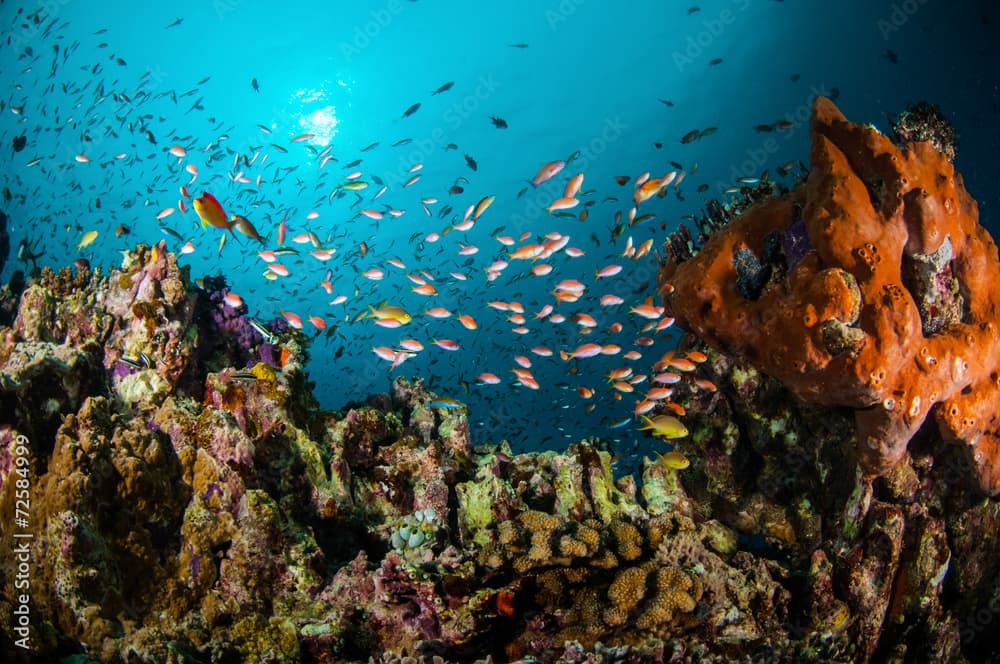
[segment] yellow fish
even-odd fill
[[[370,304],[371,313],[364,316],[364,318],[373,318],[379,321],[384,320],[392,320],[397,322],[402,325],[408,323],[412,320],[412,316],[399,306],[394,305],[384,306],[380,305],[378,309]]]
[[[496,195],[489,195],[480,200],[476,205],[473,212],[472,217],[473,220],[477,220],[490,206],[495,201]]]
[[[690,467],[690,460],[683,454],[675,450],[672,450],[662,454],[656,452],[657,462],[666,469],[677,470],[682,470]]]
[[[203,226],[207,225],[228,230],[235,236],[233,228],[237,222],[228,219],[219,201],[210,192],[204,192],[202,196],[193,200],[193,205],[195,210],[202,222]]]
[[[91,230],[84,233],[81,238],[79,242],[76,246],[77,250],[81,250],[92,244],[98,236],[99,232],[96,230]]]
[[[653,436],[666,438],[670,439],[683,437],[688,435],[688,431],[682,422],[675,417],[668,415],[659,415],[654,418],[643,416],[642,419],[646,425],[638,429],[651,431]]]

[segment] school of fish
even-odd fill
[[[682,408],[671,400],[673,385],[684,378],[709,391],[715,386],[694,376],[703,354],[676,354],[672,322],[654,297],[658,242],[666,235],[671,199],[683,200],[682,183],[692,180],[698,166],[671,161],[643,173],[597,178],[582,167],[580,150],[568,155],[538,155],[535,172],[502,174],[511,191],[480,190],[475,181],[481,169],[502,169],[470,146],[451,143],[407,162],[409,135],[392,142],[376,140],[357,150],[322,141],[298,124],[268,121],[245,127],[211,115],[210,75],[183,91],[156,82],[149,69],[135,76],[120,57],[94,63],[77,55],[82,42],[63,37],[69,23],[38,10],[15,17],[13,24],[35,29],[41,38],[18,52],[19,77],[38,85],[33,95],[24,87],[0,102],[0,112],[17,116],[13,133],[5,128],[4,141],[26,132],[29,148],[15,165],[45,183],[31,190],[17,173],[9,185],[26,209],[48,189],[72,191],[72,196],[45,202],[54,243],[65,245],[67,256],[105,257],[137,243],[161,241],[190,262],[193,277],[222,271],[232,288],[224,302],[262,320],[277,318],[314,336],[312,377],[351,387],[342,400],[365,398],[364,390],[385,391],[385,378],[412,368],[438,395],[471,404],[470,418],[483,438],[504,437],[524,444],[549,420],[567,438],[578,437],[577,422],[599,421],[595,435],[615,437],[624,429],[668,439],[686,435]],[[416,120],[461,81],[428,86],[428,97],[395,113],[394,127],[420,135]],[[36,139],[54,126],[64,132],[59,147],[47,155]],[[78,66],[89,76],[59,83],[58,70]],[[714,127],[688,132],[678,145],[699,141],[718,130]],[[509,132],[508,122],[483,111],[482,121]],[[87,48],[110,49],[100,29]],[[368,165],[405,161],[397,170]],[[266,83],[253,77],[254,93]]]

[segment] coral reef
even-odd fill
[[[737,246],[741,263],[704,274],[730,280],[723,286],[702,281],[701,291],[743,307],[743,321],[768,324],[752,302],[785,303],[775,292],[789,279],[828,304],[809,312],[816,321],[841,320],[845,329],[811,333],[808,372],[771,374],[761,357],[707,323],[677,349],[699,359],[671,388],[689,435],[672,440],[673,452],[641,461],[641,478],[614,476],[614,457],[625,451],[588,437],[562,450],[514,454],[506,442],[472,447],[466,408],[442,401],[419,379],[397,378],[386,391],[332,413],[317,408],[302,368],[309,341],[281,324],[263,325],[224,303],[225,283],[211,278],[197,289],[161,245],[128,251],[121,270],[41,270],[18,297],[17,318],[0,328],[0,543],[10,551],[30,532],[30,655],[41,661],[491,662],[984,661],[1000,652],[993,624],[1000,614],[1000,502],[982,495],[982,463],[955,444],[945,427],[919,426],[899,459],[879,467],[856,447],[857,430],[868,431],[857,402],[817,399],[807,383],[834,371],[828,345],[853,358],[886,341],[865,327],[876,312],[860,265],[822,267],[812,204],[794,215],[794,204],[834,176],[816,166],[807,183],[787,193],[764,183],[747,188],[739,206],[714,206],[696,239],[682,233],[670,239],[674,273],[700,260],[762,210],[789,210],[779,234]],[[952,259],[927,242],[913,253],[927,258],[905,278],[945,304],[923,314],[934,331],[922,331],[918,305],[911,302],[909,335],[929,334],[929,343],[979,319],[981,302],[956,261],[987,240],[972,227],[970,236],[951,240]],[[880,147],[882,138],[844,123],[820,102],[814,165],[852,137]],[[21,601],[14,589],[20,562],[11,555],[0,559],[0,607],[9,617]],[[14,524],[19,482],[30,484],[30,520]],[[22,656],[8,620],[0,647],[6,660]],[[955,218],[970,210],[956,175],[953,206]],[[936,158],[920,148],[886,155],[904,160]],[[770,350],[800,354],[789,337],[771,340]],[[955,286],[937,276],[949,263]],[[970,374],[990,358],[970,358]]]
[[[954,162],[957,152],[957,137],[954,129],[937,106],[927,102],[916,102],[896,116],[890,119],[893,136],[897,143],[929,142],[950,161]]]
[[[995,243],[978,221],[978,209],[949,160],[926,141],[898,147],[871,127],[849,123],[828,99],[816,98],[812,121],[812,168],[806,181],[787,194],[754,206],[713,234],[695,256],[675,255],[661,268],[660,281],[668,312],[682,325],[716,348],[746,358],[807,402],[854,409],[857,427],[857,451],[868,475],[886,475],[903,460],[909,443],[931,413],[943,436],[966,450],[979,488],[990,496],[1000,493],[1000,425],[995,406],[1000,398],[1000,316],[996,304],[1000,270]],[[804,229],[809,251],[801,246]]]

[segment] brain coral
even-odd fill
[[[872,127],[848,122],[829,99],[816,98],[811,125],[811,170],[806,180],[786,195],[762,201],[716,232],[693,258],[675,254],[660,268],[660,288],[668,310],[678,323],[720,350],[742,356],[783,383],[805,402],[854,408],[860,464],[871,477],[883,474],[900,462],[913,435],[932,413],[944,439],[965,446],[979,489],[990,495],[1000,494],[1000,448],[998,398],[1000,266],[994,241],[978,221],[978,208],[951,162],[926,141],[900,147]]]

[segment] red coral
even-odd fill
[[[863,469],[871,475],[884,474],[904,457],[908,442],[932,410],[943,438],[965,446],[981,489],[992,496],[1000,492],[1000,441],[997,408],[1000,394],[997,292],[1000,276],[996,244],[978,221],[978,208],[951,163],[928,142],[899,147],[869,126],[849,123],[828,98],[815,99],[811,129],[811,171],[806,181],[785,196],[764,201],[715,233],[696,256],[688,260],[673,257],[660,268],[661,292],[671,316],[718,349],[742,355],[808,402],[855,409],[858,450]],[[789,242],[801,218],[808,238],[808,250],[798,263],[790,260]]]

